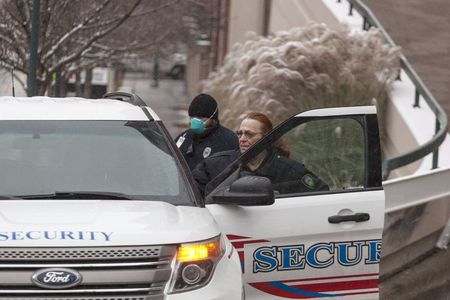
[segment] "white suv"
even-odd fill
[[[379,266],[384,215],[384,194],[381,182],[380,153],[376,112],[374,107],[330,108],[305,112],[291,117],[242,155],[207,186],[209,193],[205,200],[201,197],[185,162],[157,115],[134,95],[115,93],[104,99],[58,98],[37,97],[27,98],[0,97],[0,299],[138,300],[175,299],[244,299],[278,299],[330,298],[349,299],[377,299]],[[292,178],[273,186],[267,177],[241,176],[242,166],[274,144],[281,137],[290,148],[290,159],[302,163],[327,184],[329,190],[279,189],[278,186],[315,185],[309,178]]]
[[[42,97],[24,98],[0,97],[0,299],[53,299],[153,299],[242,299],[242,280],[237,254],[205,207],[179,154],[160,120],[150,108],[136,105],[141,104],[138,98],[133,97],[127,102],[109,99],[53,98]]]

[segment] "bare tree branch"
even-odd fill
[[[102,37],[106,36],[107,34],[111,32],[123,23],[131,14],[141,1],[142,0],[136,0],[136,1],[129,11],[120,18],[116,24],[105,30],[95,33],[93,37],[87,41],[85,45],[76,52],[71,55],[66,57],[59,61],[59,62],[49,69],[49,72],[53,72],[59,67],[65,64],[72,62],[83,54],[90,50],[91,45],[96,41]]]
[[[37,76],[39,93],[44,93],[51,84],[53,73],[57,71],[64,75],[87,68],[122,63],[132,57],[153,59],[154,54],[160,57],[168,56],[172,53],[180,51],[209,26],[211,18],[208,14],[209,0],[136,0],[132,2],[119,0],[98,0],[94,1],[76,0],[41,0]],[[0,66],[14,68],[28,74],[29,52],[31,30],[32,0],[0,0]],[[192,26],[186,26],[186,18]]]
[[[169,1],[164,4],[159,6],[159,7],[154,8],[141,12],[133,14],[129,17],[138,17],[146,15],[153,14],[160,11],[165,8],[169,7],[177,2],[181,1],[179,0],[171,0],[173,1]]]
[[[44,62],[50,57],[55,54],[55,53],[64,42],[80,30],[94,18],[103,9],[109,4],[111,0],[106,0],[98,7],[97,7],[93,13],[85,18],[84,20],[77,25],[70,31],[63,35],[59,40],[51,49],[48,53],[43,56],[43,60]]]

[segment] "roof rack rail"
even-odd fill
[[[130,93],[122,92],[112,92],[104,94],[102,98],[109,99],[113,99],[123,101],[138,106],[146,106],[146,104],[138,95]]]

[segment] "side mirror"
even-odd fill
[[[230,186],[218,191],[216,194],[212,195],[212,203],[217,204],[234,204],[247,206],[270,205],[274,204],[274,193],[271,182],[268,178],[256,176],[245,176],[234,181]]]

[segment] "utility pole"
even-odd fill
[[[27,91],[28,96],[35,96],[37,93],[36,89],[37,89],[36,79],[37,79],[36,75],[37,67],[37,54],[38,50],[40,15],[40,0],[33,0],[32,12],[32,16],[30,50],[29,67],[29,71],[27,83],[28,88]]]

